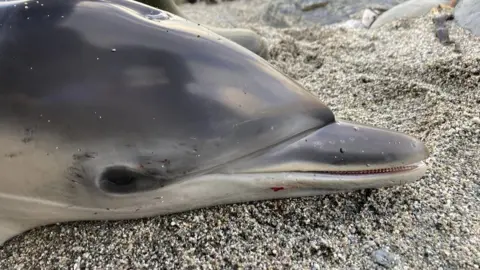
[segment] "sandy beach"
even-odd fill
[[[239,0],[218,5],[186,5],[181,9],[195,21],[216,26],[250,28],[268,39],[270,50],[270,63],[296,80],[330,107],[339,119],[350,120],[407,133],[423,140],[431,151],[427,175],[417,182],[403,186],[316,197],[249,203],[216,207],[167,216],[129,221],[103,222],[78,222],[41,227],[14,238],[0,248],[0,269],[287,269],[480,269],[480,39],[451,22],[448,26],[453,44],[443,45],[435,38],[431,15],[422,18],[398,21],[376,30],[342,28],[335,25],[323,26],[289,26],[275,29],[262,19],[266,6],[262,0]]]

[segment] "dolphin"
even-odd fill
[[[216,205],[317,195],[399,185],[418,180],[425,174],[427,167],[425,161],[430,153],[420,140],[395,131],[336,119],[333,112],[315,96],[250,50],[208,29],[179,16],[132,0],[17,0],[0,2],[0,244],[38,226],[71,221],[134,219],[187,211]]]

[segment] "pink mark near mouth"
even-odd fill
[[[272,187],[271,189],[275,192],[286,189],[283,187]]]

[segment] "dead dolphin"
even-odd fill
[[[259,200],[319,195],[329,193],[397,185],[417,180],[425,174],[426,166],[423,161],[429,154],[423,142],[404,134],[360,124],[336,120],[332,111],[315,97],[249,50],[188,20],[131,0],[40,0],[0,2],[0,148],[2,152],[0,166],[0,243],[37,226],[68,221],[130,219],[185,211],[209,206]]]

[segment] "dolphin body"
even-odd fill
[[[0,199],[0,243],[33,228],[44,225],[77,220],[107,220],[130,219],[173,213],[222,204],[316,195],[360,189],[393,186],[417,180],[425,174],[428,151],[420,141],[404,134],[360,124],[336,120],[331,110],[298,84],[275,69],[259,56],[244,47],[176,15],[130,0],[40,0],[0,2]]]

